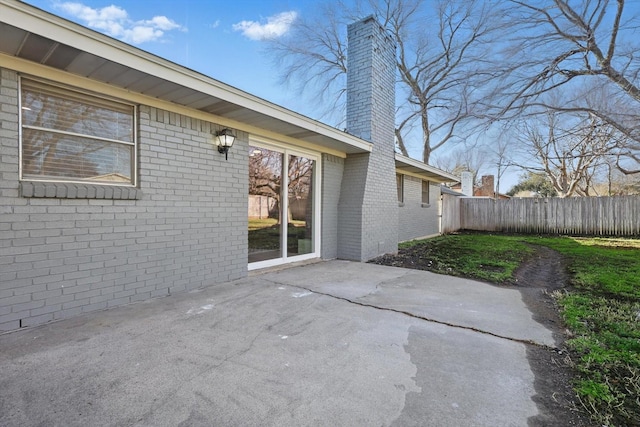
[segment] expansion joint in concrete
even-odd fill
[[[374,305],[327,293],[318,291],[307,287],[274,282],[280,285],[285,285],[301,289],[306,291],[346,302],[363,307],[372,308],[378,310],[391,312],[407,316],[416,319],[449,327],[466,330],[522,344],[555,351],[559,351],[560,349],[530,340],[516,338],[498,334],[488,331],[469,326],[460,325],[418,315],[408,311]]]

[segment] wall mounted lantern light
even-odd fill
[[[228,160],[228,151],[232,146],[235,140],[235,136],[230,129],[226,128],[216,133],[215,138],[219,153],[225,153],[225,160]]]

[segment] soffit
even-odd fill
[[[10,0],[0,0],[0,52],[130,91],[242,123],[291,138],[346,153],[358,153],[371,151],[371,144],[339,130],[276,105],[198,73],[28,5]]]
[[[411,158],[395,153],[395,163],[397,172],[405,172],[422,178],[429,181],[440,183],[455,182],[459,182],[459,178],[454,175]]]

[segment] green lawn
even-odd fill
[[[413,251],[413,257],[424,257],[421,262],[428,265],[430,270],[442,273],[463,276],[500,283],[509,283],[517,266],[533,251],[532,245],[541,245],[554,249],[566,257],[571,278],[571,290],[556,295],[562,315],[571,333],[571,338],[567,341],[578,376],[575,387],[578,398],[597,425],[617,426],[640,425],[640,239],[619,239],[496,235],[475,233],[467,235],[463,233],[408,243],[401,245],[402,252]]]
[[[248,234],[248,245],[250,249],[261,249],[274,250],[280,248],[280,225],[276,219],[270,218],[265,219],[249,219]],[[293,220],[288,225],[289,245],[296,244],[297,239],[304,239],[306,236],[305,222]]]
[[[413,241],[400,244],[400,249],[411,253],[418,263],[427,264],[430,270],[438,273],[468,277],[496,283],[502,283],[510,281],[513,277],[513,273],[523,259],[535,251],[534,249],[517,240],[490,235],[478,234],[469,235],[461,234],[455,234],[419,241]]]

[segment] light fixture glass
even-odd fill
[[[216,145],[217,143],[219,153],[225,153],[225,159],[228,160],[228,151],[232,146],[234,142],[236,137],[230,129],[226,128],[216,133]]]

